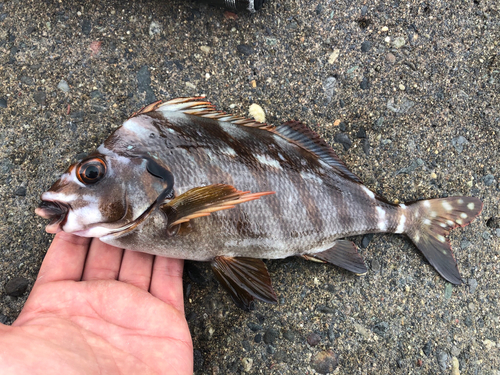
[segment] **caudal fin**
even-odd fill
[[[407,207],[409,215],[409,221],[405,231],[429,262],[445,279],[454,284],[461,284],[463,281],[461,277],[447,236],[452,229],[468,225],[474,218],[480,214],[483,205],[482,201],[474,197],[450,197],[448,198],[433,199],[415,202]]]

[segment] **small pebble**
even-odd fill
[[[262,336],[261,334],[257,334],[254,338],[254,342],[256,343],[260,343],[262,340]]]
[[[489,186],[493,184],[495,180],[495,179],[494,175],[490,174],[488,174],[482,178],[483,183],[487,186]]]
[[[14,277],[6,283],[5,287],[5,293],[10,296],[16,297],[20,297],[21,296],[25,293],[27,289],[29,284],[27,280],[23,277]]]
[[[465,137],[461,136],[457,137],[452,139],[452,145],[456,150],[459,154],[460,153],[463,151],[464,145],[468,144],[469,142]]]
[[[364,235],[362,240],[361,243],[361,248],[367,248],[372,239],[373,239],[374,235],[373,233],[369,233],[369,234]]]
[[[328,307],[324,305],[318,305],[316,308],[317,311],[326,314],[333,314],[335,313],[335,309]]]
[[[460,375],[459,364],[458,358],[454,357],[452,359],[452,370],[451,374],[454,375]]]
[[[242,343],[243,348],[248,352],[252,350],[252,347],[249,341],[247,340],[243,340]]]
[[[360,127],[360,128],[357,133],[356,136],[358,138],[366,138],[366,131],[364,127]]]
[[[404,37],[400,37],[402,36],[395,38],[393,42],[393,46],[398,49],[404,46],[405,45],[405,41]]]
[[[399,86],[398,86],[401,91],[404,91],[405,90],[405,86],[403,84],[399,84]]]
[[[494,341],[488,339],[484,339],[486,340],[483,340],[483,343],[486,349],[487,350],[489,351],[490,350],[497,345],[496,344]]]
[[[143,65],[139,70],[136,75],[137,83],[137,88],[140,93],[145,92],[145,103],[151,103],[156,101],[156,97],[151,87],[151,76],[147,65]]]
[[[70,88],[68,84],[65,80],[62,80],[58,83],[57,88],[66,93],[70,91]]]
[[[491,218],[487,220],[486,225],[487,227],[492,228],[500,228],[500,217],[491,217]]]
[[[496,231],[496,236],[499,237],[500,237],[500,228],[496,228],[495,233]]]
[[[207,46],[203,45],[205,46],[200,46],[201,51],[207,54],[210,53],[211,48],[208,46]]]
[[[161,33],[162,29],[162,28],[161,24],[155,21],[152,21],[149,26],[149,35],[152,37],[156,35]]]
[[[442,351],[443,352],[439,352],[437,356],[438,363],[441,370],[441,371],[445,372],[447,368],[448,355],[447,353]]]
[[[15,195],[18,196],[26,196],[26,188],[22,186],[19,186],[14,192]]]
[[[262,329],[262,326],[259,324],[251,322],[250,322],[246,324],[248,325],[247,326],[254,332],[256,332]]]
[[[241,54],[246,55],[248,56],[253,54],[254,52],[253,48],[248,45],[242,44],[237,46],[237,51]]]
[[[251,104],[248,111],[250,116],[254,118],[257,122],[265,123],[266,119],[264,110],[263,109],[259,104],[254,103],[252,104]]]
[[[325,93],[326,99],[327,97],[327,101],[329,104],[332,98],[334,94],[335,96],[335,89],[337,85],[337,81],[335,77],[331,76],[326,78],[323,82],[323,89]]]
[[[370,154],[370,144],[368,138],[364,138],[362,142],[362,148],[365,154],[365,155],[369,156]]]
[[[424,353],[428,358],[432,351],[432,345],[430,341],[428,341],[423,347],[422,349]]]
[[[375,324],[372,330],[373,330],[373,332],[383,337],[385,336],[387,331],[389,327],[389,324],[386,322],[378,322],[380,323]]]
[[[295,340],[295,336],[294,332],[290,330],[287,330],[283,332],[283,337],[289,341],[292,342],[296,341]]]
[[[319,334],[315,333],[311,333],[307,338],[307,342],[309,345],[314,347],[315,346],[319,344],[321,340],[321,336]]]
[[[328,59],[328,63],[333,65],[338,58],[340,53],[340,49],[334,49],[334,50],[330,55]]]
[[[477,280],[475,279],[470,279],[468,280],[469,288],[469,292],[472,294],[476,291],[478,284]]]
[[[352,142],[347,135],[342,133],[339,133],[334,136],[334,141],[343,145],[345,151],[346,151],[352,146]]]
[[[253,359],[251,358],[243,358],[242,360],[243,368],[244,372],[250,372],[252,368],[253,363]]]
[[[374,259],[371,263],[371,267],[372,271],[377,273],[380,272],[381,266],[378,260],[376,259]]]
[[[372,45],[373,44],[369,41],[364,41],[363,43],[362,41],[361,47],[361,51],[366,53],[367,52],[371,49]]]
[[[46,93],[42,91],[38,91],[33,95],[33,100],[34,98],[35,102],[43,106],[44,105],[46,104]]]
[[[337,355],[331,350],[323,351],[319,352],[314,356],[312,357],[311,362],[311,366],[316,372],[320,374],[324,374],[333,373],[336,368],[338,364],[337,359]]]
[[[436,179],[437,178],[437,174],[433,172],[430,174],[430,178],[432,179]]]
[[[8,320],[9,320],[8,317],[2,314],[0,314],[0,324],[7,324]]]
[[[263,339],[266,344],[274,344],[278,338],[279,337],[279,333],[276,329],[272,328],[269,328],[265,333]]]
[[[459,348],[457,346],[453,345],[450,352],[453,357],[457,357],[459,356],[461,352]]]
[[[7,100],[4,98],[0,98],[0,108],[7,108]]]
[[[390,29],[386,26],[385,26],[381,28],[382,33],[383,32],[386,32]]]
[[[82,33],[87,36],[90,35],[92,29],[92,25],[90,20],[86,19],[85,18],[82,22]]]
[[[363,77],[363,78],[360,84],[360,88],[364,90],[369,89],[370,85],[369,81],[367,77]]]
[[[453,285],[451,283],[447,282],[445,284],[444,298],[448,300],[449,299],[450,299],[452,295]]]

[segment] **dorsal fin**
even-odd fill
[[[189,115],[193,115],[233,123],[238,125],[252,127],[270,131],[278,134],[284,138],[313,153],[319,158],[332,167],[337,173],[358,183],[363,182],[353,173],[346,166],[331,147],[315,132],[302,123],[297,121],[290,121],[276,127],[250,119],[225,113],[226,112],[217,111],[212,103],[203,100],[204,96],[197,97],[191,97],[175,98],[164,103],[156,102],[145,107],[133,115],[134,116],[152,111],[167,112],[181,112]]]
[[[181,112],[186,114],[209,118],[221,121],[230,122],[239,125],[269,130],[273,130],[273,126],[256,121],[256,120],[230,114],[216,110],[214,105],[210,102],[201,100],[204,96],[194,97],[178,98],[170,100],[156,107],[155,110],[162,112]]]
[[[138,111],[133,113],[132,114],[129,118],[129,119],[141,114],[147,113],[153,111],[154,111],[161,105],[162,101],[163,100],[159,100],[159,101],[154,102],[145,106]]]
[[[341,175],[358,183],[363,183],[354,173],[353,174],[337,155],[333,149],[315,132],[301,122],[297,121],[290,121],[274,128],[275,132],[292,141],[309,151],[314,153],[322,160],[334,168]]]

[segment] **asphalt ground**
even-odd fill
[[[268,123],[278,124],[286,120],[302,120],[322,135],[369,188],[392,201],[406,202],[424,198],[470,195],[483,199],[484,211],[470,226],[452,232],[451,241],[465,284],[455,287],[441,279],[408,239],[394,234],[355,238],[370,272],[361,278],[335,267],[294,258],[266,262],[280,301],[277,305],[258,303],[249,314],[237,309],[213,277],[207,264],[191,263],[186,266],[186,311],[195,347],[195,373],[200,374],[311,374],[332,371],[337,374],[500,374],[500,208],[500,82],[500,4],[493,0],[434,1],[319,1],[269,0],[259,12],[234,15],[193,1],[102,1],[10,1],[0,3],[0,321],[9,324],[16,318],[30,290],[52,236],[44,232],[45,221],[33,215],[41,194],[75,158],[93,150],[132,113],[153,100],[204,94],[221,110],[247,116],[250,104],[257,103],[264,109]],[[4,288],[16,277],[21,278],[17,298]]]

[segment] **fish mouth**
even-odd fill
[[[50,201],[42,200],[38,208],[35,209],[35,213],[45,219],[49,219],[50,221],[45,230],[49,233],[57,233],[62,231],[62,227],[65,222],[70,208],[69,205],[60,202],[54,201]]]

